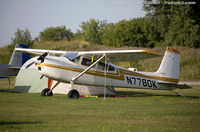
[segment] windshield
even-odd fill
[[[66,52],[66,53],[61,56],[68,58],[66,59],[68,59],[73,62],[76,62],[81,58],[79,57],[77,52]]]
[[[67,58],[74,59],[78,56],[78,53],[76,52],[67,52],[62,55],[62,56]]]

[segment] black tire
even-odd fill
[[[67,97],[70,98],[74,99],[78,99],[79,97],[80,96],[78,91],[74,89],[73,89],[69,91]]]
[[[46,88],[42,90],[41,95],[42,96],[53,96],[53,92],[52,91],[50,92],[49,93],[50,89],[48,88]]]

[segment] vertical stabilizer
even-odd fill
[[[19,52],[14,50],[10,60],[9,65],[13,67],[21,67],[29,58],[30,60],[30,54]],[[23,44],[18,44],[14,47],[17,48],[28,48],[28,46]]]
[[[172,48],[167,48],[165,53],[163,59],[159,68],[156,72],[156,73],[158,76],[167,78],[171,79],[171,82],[178,83],[179,76],[180,60],[180,56],[179,52]]]

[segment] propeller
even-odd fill
[[[43,63],[44,62],[44,58],[50,53],[46,52],[45,53],[38,57],[37,60],[38,60],[42,61],[39,63]]]

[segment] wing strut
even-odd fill
[[[71,86],[72,85],[74,84],[72,83],[84,74],[94,66],[104,58],[106,54],[103,54],[102,57],[101,57],[87,68],[82,72],[76,76],[72,78],[72,80],[70,82]]]

